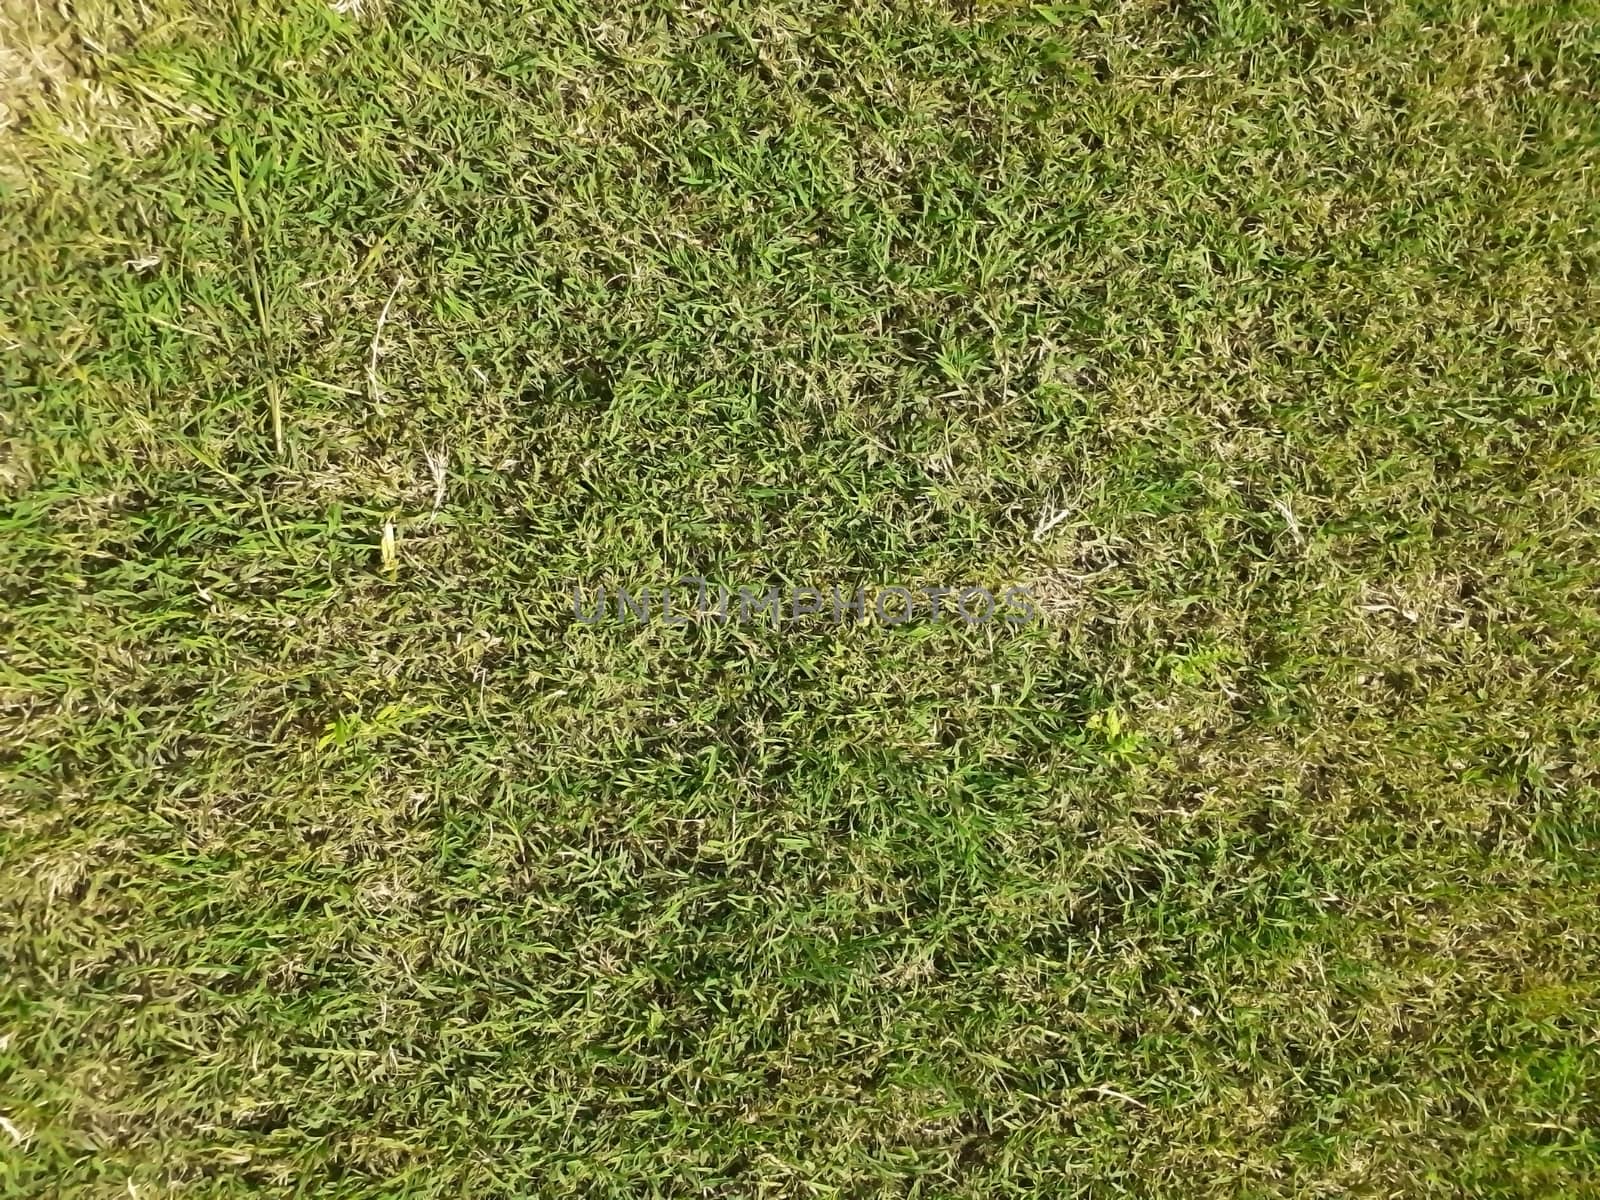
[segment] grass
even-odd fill
[[[11,1196],[1581,1196],[1600,1178],[1600,406],[1600,4],[1541,0],[1022,3],[349,0],[345,5],[5,0],[0,32],[0,370],[3,374],[0,887],[0,1187]],[[746,586],[1028,585],[1044,614],[1029,626],[576,623],[569,583],[656,586],[686,573]]]

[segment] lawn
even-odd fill
[[[209,0],[0,0],[0,1195],[23,1197],[1408,1197],[1597,1195],[1600,1161],[1600,0],[1114,0],[1040,4],[953,0],[352,0],[262,4]],[[689,576],[734,596],[727,617],[592,614],[598,588],[659,591]],[[925,588],[1027,597],[1025,620],[934,615]],[[872,599],[895,587],[919,593],[908,620]],[[743,613],[740,587],[781,607]]]

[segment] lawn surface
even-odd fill
[[[2,0],[0,27],[0,1195],[834,1197],[1593,1195],[1600,1154],[1600,3],[1187,0],[1057,3],[348,0],[344,5]],[[1020,586],[1040,599],[1031,622],[577,622],[569,584],[657,587],[685,574],[748,587]]]

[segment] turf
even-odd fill
[[[1055,3],[344,0],[341,5],[5,0],[0,28],[0,569],[4,632],[0,682],[0,1191],[12,1196],[1582,1196],[1600,1175],[1600,406],[1600,3],[1483,0]],[[658,587],[686,574],[748,587],[1026,586],[1040,603],[1033,622],[577,622],[570,586]]]

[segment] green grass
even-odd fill
[[[1600,3],[1539,0],[1136,0],[1071,3],[367,0],[355,6],[5,1],[0,29],[0,612],[0,1193],[71,1196],[1582,1196],[1600,1174]],[[1028,584],[1046,609],[1034,625],[583,626],[571,618],[568,581],[654,586],[686,573],[752,585]]]

